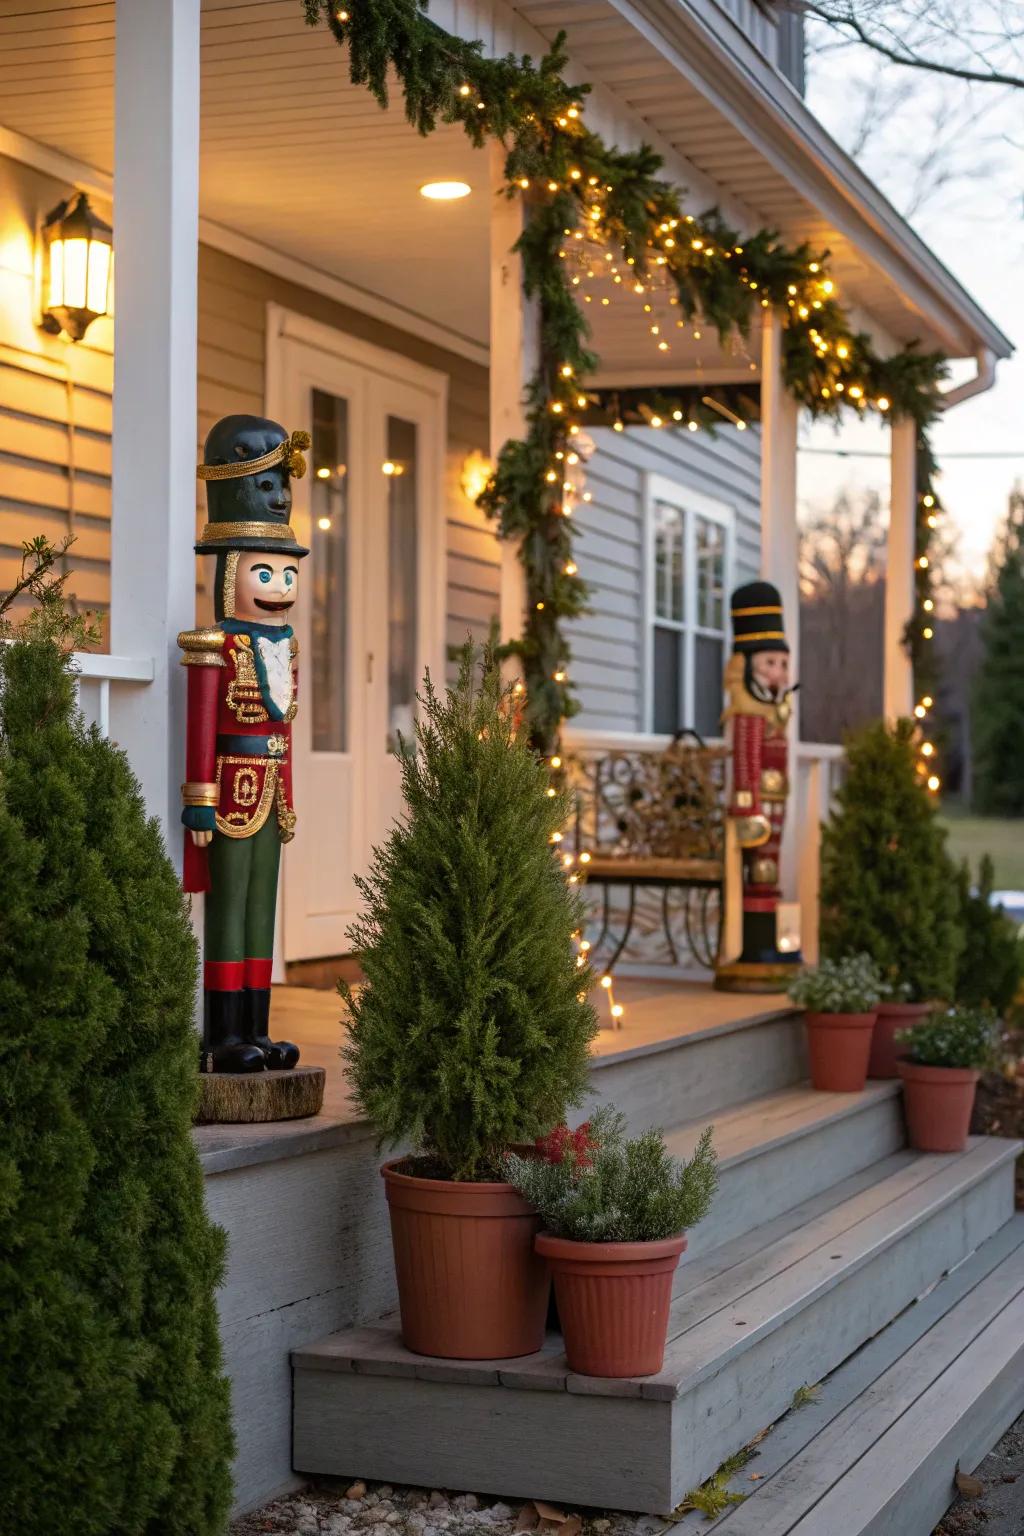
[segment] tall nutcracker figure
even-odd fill
[[[187,738],[182,820],[186,828],[184,890],[205,893],[204,1025],[200,1067],[204,1073],[250,1073],[293,1068],[300,1057],[297,1046],[269,1037],[270,989],[281,843],[292,839],[296,819],[292,796],[291,727],[297,704],[297,644],[289,620],[298,590],[299,562],[307,553],[290,528],[291,479],[306,473],[302,449],[310,445],[307,433],[288,434],[275,421],[237,414],[220,420],[210,431],[198,475],[207,487],[208,520],[195,550],[215,557],[215,627],[184,632],[177,637],[187,674]]]
[[[787,797],[789,793],[787,729],[792,710],[789,659],[780,593],[772,584],[758,580],[738,588],[732,595],[733,652],[725,673],[727,704],[723,717],[729,731],[731,750],[731,794],[727,813],[735,829],[742,871],[742,949],[738,958],[718,963],[715,985],[722,990],[749,991],[784,990],[801,958],[798,950],[782,951],[778,947],[779,861]]]

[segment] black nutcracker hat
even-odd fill
[[[289,523],[291,504],[291,478],[301,478],[307,470],[302,450],[310,446],[310,434],[300,431],[289,434],[277,423],[265,418],[241,414],[224,417],[214,425],[206,439],[203,463],[197,467],[197,475],[207,486],[208,521],[195,546],[197,552],[219,554],[230,551],[258,551],[305,556],[310,551],[299,543]]]
[[[745,584],[733,592],[730,605],[733,630],[733,653],[748,656],[770,651],[790,651],[785,637],[781,596],[777,588],[769,582],[759,580]]]

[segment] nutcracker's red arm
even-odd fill
[[[732,717],[732,797],[728,812],[732,817],[744,817],[760,815],[762,810],[760,796],[765,721],[760,716],[737,714]]]
[[[187,892],[206,891],[210,886],[207,850],[196,846],[188,823],[189,819],[196,821],[198,830],[211,830],[217,800],[216,777],[216,746],[219,681],[224,662],[222,654],[224,635],[218,630],[188,631],[178,637],[183,653],[182,661],[187,670],[186,775],[182,790],[186,824],[183,871],[183,889]],[[189,816],[193,807],[196,814]]]

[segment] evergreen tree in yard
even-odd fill
[[[228,1387],[221,1371],[214,1294],[222,1263],[222,1237],[205,1216],[201,1174],[190,1131],[197,1073],[192,1010],[198,958],[179,885],[123,754],[81,723],[64,646],[80,636],[62,611],[58,580],[43,608],[0,654],[0,1351],[2,1355],[0,1530],[96,1536],[221,1536],[230,1501],[231,1438]]]
[[[572,937],[582,924],[581,903],[559,866],[551,840],[567,820],[567,799],[549,792],[547,770],[527,744],[491,656],[478,669],[471,646],[462,652],[458,681],[443,700],[426,678],[415,745],[403,741],[400,754],[406,813],[374,856],[369,879],[360,883],[366,914],[351,932],[368,985],[356,994],[342,989],[351,1010],[351,1037],[345,1053],[357,1101],[389,1144],[409,1138],[423,1156],[420,1173],[462,1180],[501,1178],[501,1156],[510,1146],[549,1131],[584,1094],[596,1018],[586,996],[593,977],[577,963]]]
[[[834,959],[865,952],[880,966],[887,983],[909,987],[911,1001],[952,1000],[963,938],[960,923],[956,871],[945,850],[945,835],[938,823],[937,810],[917,771],[913,721],[902,720],[891,730],[879,721],[851,737],[847,744],[847,773],[834,814],[823,830],[821,865],[821,943],[824,956]]]
[[[987,853],[980,862],[977,886],[973,889],[967,860],[961,865],[958,880],[961,919],[965,943],[959,960],[955,996],[956,1003],[975,1008],[990,1007],[1004,1016],[1015,999],[1024,971],[1024,945],[1018,935],[1017,925],[1000,905],[993,906],[991,899],[994,887],[994,865]]]
[[[983,654],[972,692],[973,804],[979,814],[1002,816],[1024,816],[1024,754],[1021,750],[1021,732],[1024,719],[1024,492],[1018,489],[1011,494],[1006,521],[993,558],[994,567],[981,628]]]

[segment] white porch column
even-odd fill
[[[114,690],[111,731],[127,752],[144,790],[149,811],[162,819],[172,859],[181,861],[180,803],[184,742],[184,674],[178,663],[176,632],[193,624],[195,607],[195,502],[200,0],[118,0],[116,11],[115,160],[114,212],[116,255],[111,612],[111,648],[121,656],[154,658],[154,680],[148,687]]]
[[[916,430],[913,421],[903,420],[893,424],[891,431],[891,471],[890,518],[887,542],[886,586],[884,623],[884,677],[883,706],[886,720],[912,715],[914,702],[912,662],[903,645],[904,632],[915,611],[916,505]]]
[[[491,223],[490,342],[490,452],[493,461],[508,438],[521,438],[525,432],[524,391],[537,368],[539,357],[539,320],[536,303],[522,295],[522,259],[512,250],[523,228],[525,208],[523,200],[504,196],[504,151],[501,145],[491,146]],[[518,639],[522,634],[526,600],[524,572],[518,557],[518,545],[509,539],[501,542],[500,640]]]
[[[761,575],[775,585],[781,594],[787,638],[790,649],[790,676],[799,682],[799,541],[796,506],[798,404],[784,384],[782,372],[782,315],[770,310],[765,313],[762,343],[761,415]],[[799,833],[797,795],[791,791],[782,841],[780,882],[786,900],[797,899]],[[799,693],[795,693],[789,735],[790,777],[793,792],[798,782],[796,747],[799,740]]]

